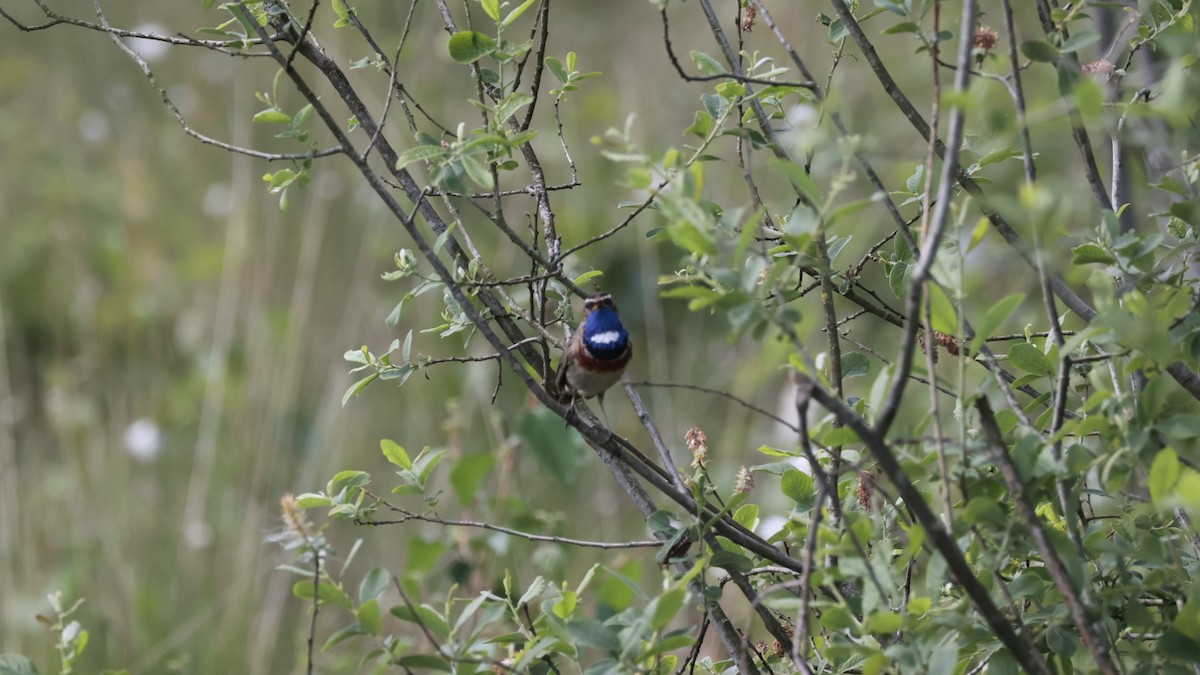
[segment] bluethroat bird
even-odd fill
[[[603,394],[619,380],[633,353],[630,336],[618,317],[617,309],[608,293],[596,293],[586,298],[584,313],[580,324],[569,339],[557,371],[557,384],[560,400],[573,406],[575,399],[596,397],[603,411]]]

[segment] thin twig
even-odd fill
[[[365,490],[364,492],[393,511],[402,514],[401,518],[390,520],[359,520],[357,524],[373,526],[402,524],[407,522],[418,521],[433,523],[446,526],[468,527],[498,532],[531,541],[555,543],[584,548],[613,549],[654,548],[663,545],[657,540],[639,540],[624,542],[600,542],[548,535],[540,535],[480,521],[449,519],[415,513],[394,505]]]
[[[799,433],[799,427],[789,421],[728,392],[701,386],[683,383],[668,383],[644,381],[638,381],[629,383],[635,387],[641,386],[650,387],[684,389],[701,392],[718,396],[731,400],[752,411],[769,418],[795,432]]]
[[[928,290],[933,281],[926,280],[925,298],[922,304],[922,322],[925,337],[924,344],[926,367],[929,377],[930,414],[936,439],[935,445],[942,490],[944,522],[948,531],[953,532],[953,500],[950,481],[950,472],[943,437],[939,400],[936,382],[936,366],[938,345],[932,325],[932,293]],[[933,175],[935,154],[934,147],[937,136],[940,116],[941,82],[940,72],[937,63],[941,43],[935,39],[929,46],[933,84],[930,118],[932,122],[924,172],[924,181],[922,215],[922,239],[927,241],[933,186]],[[936,36],[941,31],[941,0],[933,0],[933,31]]]
[[[186,134],[204,143],[227,151],[270,161],[290,160],[294,161],[319,158],[344,153],[344,145],[331,148],[301,153],[271,153],[235,145],[218,140],[197,131],[188,123],[165,89],[159,84],[148,63],[134,50],[118,38],[125,36],[151,39],[142,34],[133,34],[129,31],[121,31],[108,25],[107,19],[102,19],[99,25],[62,18],[61,22],[97,30],[108,34],[114,44],[133,61],[137,64],[151,85],[158,93],[162,102]]]
[[[907,317],[896,370],[891,389],[877,419],[876,431],[883,436],[894,421],[913,362],[923,288],[930,275],[949,216],[952,194],[958,169],[958,153],[964,132],[964,110],[960,105],[951,111],[942,174],[939,182],[935,208],[923,242],[921,255],[912,273],[906,306]],[[955,95],[964,95],[969,85],[969,65],[971,56],[976,7],[975,0],[964,2],[963,16],[959,30],[958,70],[955,79]],[[849,15],[844,0],[833,0],[840,12]],[[936,147],[936,137],[930,129],[930,135]]]
[[[314,653],[316,627],[319,608],[320,592],[319,593],[321,561],[322,553],[318,547],[314,552],[313,593],[313,600],[309,631],[307,638],[307,662],[306,671],[308,675],[313,675],[315,666]]]
[[[998,466],[1016,510],[1037,545],[1048,573],[1065,602],[1083,643],[1091,653],[1100,671],[1106,675],[1116,675],[1117,671],[1109,655],[1105,638],[1096,624],[1089,617],[1089,610],[1075,587],[1065,566],[1028,498],[1023,482],[1012,459],[1008,453],[1000,430],[986,397],[980,397],[976,402],[976,407],[980,414],[980,420],[993,462]]]
[[[1062,90],[1062,100],[1066,107],[1072,130],[1072,135],[1083,161],[1085,177],[1101,209],[1114,211],[1114,207],[1104,186],[1083,120],[1071,92]],[[1058,68],[1069,68],[1078,73],[1080,69],[1080,62],[1077,54],[1073,52],[1063,53]],[[1049,17],[1051,11],[1048,0],[1036,0],[1038,12],[1040,17]],[[1053,23],[1046,29],[1046,19],[1043,18],[1043,28],[1047,34],[1054,31]],[[1068,35],[1064,26],[1059,30],[1065,40]]]
[[[1111,169],[1110,202],[1113,210],[1118,211],[1124,208],[1121,215],[1132,213],[1131,204],[1132,199],[1130,189],[1125,180],[1128,176],[1124,162],[1125,146],[1121,138],[1126,122],[1129,111],[1139,100],[1149,102],[1151,97],[1151,90],[1146,87],[1135,92],[1119,119],[1111,139]]]
[[[757,84],[768,86],[780,86],[811,90],[817,88],[816,83],[811,81],[802,82],[775,80],[746,76],[736,72],[729,72],[711,75],[689,75],[683,68],[674,52],[669,31],[669,23],[666,11],[666,4],[664,1],[660,14],[662,19],[664,44],[670,61],[679,76],[686,81],[701,82],[720,80],[732,80],[744,83]]]
[[[27,25],[17,20],[0,7],[0,15],[20,30],[26,32],[34,32],[47,29],[64,24],[106,33],[120,37],[141,39],[182,46],[195,46],[202,47],[232,56],[245,57],[271,57],[268,52],[248,52],[241,49],[229,49],[230,40],[202,40],[189,37],[185,35],[171,36],[151,32],[128,30],[114,27],[105,23],[99,24],[57,14],[40,0],[34,0],[35,4],[40,8],[49,20],[43,24]],[[262,44],[257,39],[245,41],[246,46]]]

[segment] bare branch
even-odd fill
[[[674,52],[669,32],[669,23],[666,10],[666,3],[664,2],[660,12],[663,28],[663,40],[669,59],[679,76],[686,81],[700,82],[720,80],[731,80],[746,83],[768,86],[782,86],[803,89],[816,89],[817,85],[811,81],[797,82],[765,79],[746,76],[736,72],[723,73],[711,75],[689,75],[683,68]]]
[[[876,432],[885,436],[897,413],[913,360],[923,287],[929,276],[948,220],[955,180],[958,170],[958,152],[963,136],[964,110],[958,105],[950,114],[948,141],[943,155],[944,163],[935,205],[927,232],[922,243],[923,250],[912,273],[906,306],[906,325],[892,387],[877,419]],[[962,96],[968,89],[970,74],[969,69],[975,20],[976,2],[968,0],[964,4],[963,15],[959,30],[959,45],[955,83],[955,93]],[[843,0],[834,0],[841,15],[849,16],[849,11]],[[930,131],[931,136],[936,146],[936,136]]]
[[[639,540],[624,542],[600,542],[548,535],[540,535],[480,521],[447,519],[415,513],[394,505],[364,490],[368,494],[377,501],[386,505],[390,510],[402,514],[402,518],[391,520],[359,520],[357,524],[373,526],[401,524],[414,521],[428,522],[445,526],[468,527],[498,532],[531,541],[555,543],[584,548],[613,549],[646,548],[660,547],[663,542],[656,540]]]

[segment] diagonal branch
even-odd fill
[[[895,418],[913,364],[917,333],[921,320],[921,302],[924,285],[929,279],[943,233],[948,222],[958,164],[958,151],[963,138],[964,109],[957,105],[951,112],[942,172],[939,182],[935,205],[922,246],[922,252],[912,274],[906,305],[906,322],[895,376],[888,396],[876,422],[876,433],[884,436]],[[976,1],[966,0],[959,31],[960,38],[954,87],[957,95],[962,96],[967,91],[970,80],[969,67],[973,44],[972,37],[976,14]],[[839,7],[845,8],[843,0],[835,0]]]
[[[1080,633],[1081,640],[1092,654],[1100,671],[1106,675],[1116,675],[1117,671],[1108,652],[1105,638],[1098,625],[1089,618],[1090,611],[1076,588],[1027,495],[1015,464],[1007,452],[1001,432],[986,398],[981,397],[976,402],[976,407],[980,414],[980,420],[992,459],[999,468],[1015,508],[1036,542],[1047,570],[1067,605],[1071,617]]]
[[[920,524],[933,548],[944,558],[951,573],[995,634],[1027,672],[1043,675],[1050,675],[1051,671],[1042,654],[1028,638],[1018,634],[975,575],[975,571],[967,561],[958,545],[909,478],[896,456],[881,436],[858,415],[840,400],[814,383],[811,397],[840,419],[857,434],[895,488],[916,521]]]

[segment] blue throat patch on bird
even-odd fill
[[[599,360],[618,359],[626,350],[629,343],[629,337],[628,333],[620,321],[615,311],[607,307],[601,307],[589,313],[584,324],[583,340],[588,350],[593,357]]]

